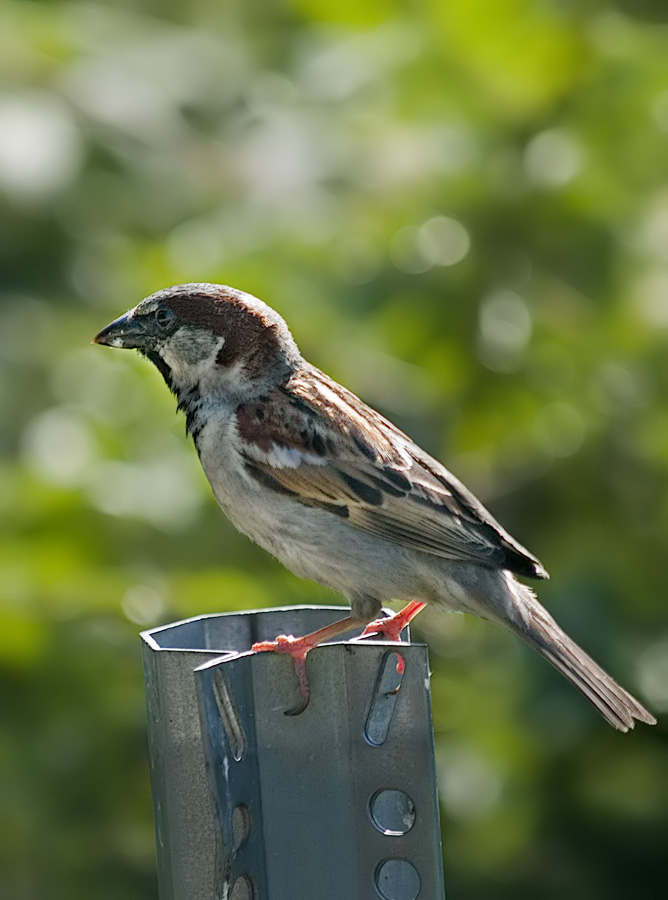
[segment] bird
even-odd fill
[[[277,558],[288,570],[342,593],[352,608],[349,616],[305,636],[284,635],[252,646],[253,651],[286,653],[294,660],[300,705],[287,713],[302,713],[310,696],[305,657],[318,644],[356,628],[363,628],[362,639],[375,635],[398,641],[402,630],[427,604],[448,611],[470,613],[510,630],[537,651],[582,692],[614,728],[626,733],[638,721],[655,725],[656,719],[565,633],[522,579],[544,580],[549,576],[541,562],[504,529],[480,501],[448,470],[385,417],[303,358],[285,320],[264,301],[233,287],[210,283],[187,283],[156,291],[100,331],[92,343],[137,351],[156,366],[176,399],[218,504],[236,528]],[[404,609],[386,618],[377,618],[386,600],[406,601]]]

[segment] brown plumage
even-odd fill
[[[117,347],[136,348],[156,364],[186,415],[186,423],[219,504],[236,526],[293,571],[341,591],[351,603],[351,617],[305,638],[283,637],[255,648],[290,653],[296,661],[303,699],[309,698],[304,664],[307,652],[320,642],[359,625],[394,636],[427,602],[448,610],[469,612],[510,629],[540,653],[584,693],[614,727],[626,732],[638,720],[652,724],[656,719],[567,636],[517,576],[543,580],[548,575],[539,560],[510,535],[459,480],[384,417],[303,359],[283,319],[263,302],[232,287],[192,283],[157,292],[103,330],[94,340]],[[388,599],[412,601],[393,620],[369,623]]]

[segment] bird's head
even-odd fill
[[[301,360],[299,351],[284,320],[266,304],[251,295],[227,286],[207,283],[190,283],[171,287],[152,294],[127,313],[112,322],[96,335],[92,342],[119,348],[136,349],[157,366],[171,390],[178,395],[196,387],[202,393],[214,393],[233,400],[241,400],[258,395],[287,380]]]

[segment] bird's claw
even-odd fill
[[[394,615],[377,619],[367,624],[360,638],[361,639],[369,636],[383,634],[389,641],[400,642],[403,629],[407,627],[415,616],[426,606],[426,603],[419,601],[411,601],[404,608]]]
[[[299,715],[304,712],[308,705],[310,700],[310,686],[305,693],[299,687],[297,692],[301,699],[301,701],[293,708],[284,710],[284,715],[293,717]]]
[[[274,641],[265,641],[254,643],[251,648],[254,652],[271,652],[287,654],[292,657],[298,684],[297,692],[301,700],[294,708],[284,710],[284,715],[291,716],[297,716],[304,712],[308,705],[310,698],[310,686],[306,671],[306,656],[311,647],[310,643],[301,638],[297,638],[292,635],[278,635]]]
[[[397,615],[392,617],[381,618],[373,621],[368,624],[358,639],[361,640],[370,637],[384,636],[388,640],[396,642],[401,642],[401,633],[406,624],[402,621],[396,622]]]

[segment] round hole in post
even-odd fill
[[[242,874],[234,883],[230,896],[230,900],[255,900],[255,893],[252,882],[248,876]]]
[[[236,852],[249,835],[251,824],[250,810],[243,804],[239,804],[234,809],[232,815],[233,848]]]
[[[418,873],[414,866],[405,859],[386,859],[379,865],[375,874],[376,886],[383,900],[416,900],[419,894],[421,885]]]
[[[372,796],[369,806],[370,816],[375,827],[385,835],[404,835],[413,827],[416,817],[415,805],[410,797],[404,791],[393,789],[385,789],[377,792]]]

